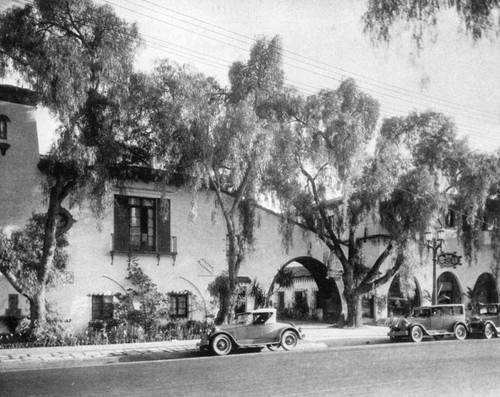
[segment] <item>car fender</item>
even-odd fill
[[[452,332],[455,332],[455,330],[458,325],[463,325],[466,331],[466,337],[469,333],[469,328],[466,322],[460,321],[458,321],[453,324]]]
[[[301,334],[296,328],[292,327],[287,327],[282,329],[281,329],[279,333],[279,337],[278,340],[281,340],[281,338],[284,332],[289,331],[290,331],[294,332],[297,336],[300,341],[302,338]]]
[[[491,320],[488,320],[484,321],[482,329],[484,330],[487,324],[490,324],[492,327],[496,337],[497,336],[498,336],[500,331],[500,327],[499,329]]]
[[[461,321],[458,321],[453,324],[453,330],[455,330],[456,326],[459,325],[463,325],[467,331],[468,333],[469,329],[469,328],[466,323]]]
[[[422,324],[418,323],[409,323],[406,329],[407,329],[408,335],[410,335],[411,329],[416,326],[422,329],[423,334],[427,336],[430,336],[429,332],[427,330]]]
[[[218,331],[211,335],[210,338],[209,343],[211,344],[214,338],[217,336],[222,334],[228,336],[235,347],[240,347],[240,343],[237,342],[233,336],[229,332],[225,331],[221,330],[223,331]]]

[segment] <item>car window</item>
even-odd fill
[[[413,317],[424,318],[430,317],[430,311],[427,309],[415,309],[413,313]]]
[[[254,314],[254,317],[253,324],[259,325],[257,324],[264,324],[271,315],[271,313],[257,313],[259,314]]]
[[[443,315],[443,312],[441,308],[433,308],[432,311],[432,316],[439,316]]]
[[[455,312],[457,308],[455,308],[450,307],[448,308],[444,308],[443,311],[444,309],[444,314],[447,315],[452,315],[450,316],[454,315],[454,308],[455,310]]]
[[[497,307],[495,306],[489,306],[487,309],[488,314],[497,314]]]
[[[465,309],[461,306],[457,306],[452,309],[454,309],[454,313],[455,315],[459,315],[463,314],[464,310]]]
[[[252,324],[253,319],[251,315],[252,314],[246,313],[242,314],[238,314],[233,321],[233,324],[244,325],[248,325]]]

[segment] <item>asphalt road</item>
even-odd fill
[[[357,347],[332,348],[314,351],[254,353],[234,354],[224,357],[199,357],[175,360],[117,364],[93,367],[37,370],[0,373],[0,395],[7,396],[334,396],[500,396],[500,339],[459,341],[447,340],[434,342],[386,344]]]

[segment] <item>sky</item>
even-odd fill
[[[475,44],[463,35],[457,34],[458,23],[451,13],[445,14],[438,30],[438,41],[434,44],[428,44],[417,57],[405,37],[394,41],[390,47],[382,45],[374,47],[363,33],[361,18],[366,9],[366,0],[125,0],[96,0],[114,8],[118,15],[130,22],[136,22],[145,42],[136,59],[136,68],[150,71],[156,59],[167,58],[182,64],[186,63],[204,74],[214,76],[223,86],[228,84],[227,74],[229,66],[236,61],[247,61],[253,41],[260,36],[281,36],[284,50],[283,64],[287,84],[295,87],[306,95],[312,95],[322,89],[336,89],[343,79],[353,77],[362,89],[381,103],[381,117],[404,116],[411,111],[436,110],[454,118],[459,136],[467,137],[473,150],[490,152],[500,147],[500,42],[483,41]],[[54,124],[47,112],[41,110],[37,113],[41,154],[48,150],[53,136]],[[27,0],[0,0],[0,12],[7,6],[27,2]]]

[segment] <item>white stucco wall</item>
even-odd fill
[[[37,164],[40,159],[35,114],[35,107],[21,104],[0,101],[0,115],[5,115],[11,120],[8,124],[8,142],[11,146],[4,155],[0,155],[0,227],[10,227],[24,224],[33,211],[40,209],[42,200],[40,184],[43,176],[37,168]]]
[[[177,256],[163,255],[158,259],[157,254],[135,254],[141,267],[163,293],[178,292],[187,290],[196,295],[199,309],[192,314],[196,318],[204,318],[203,308],[210,308],[207,286],[215,277],[227,269],[226,256],[226,232],[221,213],[214,210],[214,195],[210,192],[200,193],[197,202],[197,215],[194,220],[190,215],[192,207],[190,194],[182,189],[170,188],[164,197],[171,199],[171,234],[177,238]],[[72,283],[63,285],[50,294],[50,298],[57,302],[64,316],[71,318],[75,327],[80,328],[90,320],[90,295],[95,294],[124,292],[122,287],[129,287],[126,280],[128,255],[121,253],[111,255],[113,227],[113,207],[111,201],[103,218],[98,222],[88,209],[74,209],[70,210],[76,222],[67,234],[70,244],[68,250],[70,259],[68,269],[71,274]],[[295,257],[308,255],[309,242],[305,242],[301,231],[297,229],[294,238],[294,245],[287,254],[282,246],[278,217],[260,208],[257,212],[257,226],[255,243],[242,266],[239,275],[257,279],[265,288],[269,286],[276,272],[282,265]],[[136,183],[124,193],[135,196],[160,197],[161,193],[145,183]],[[313,236],[310,251],[321,260],[324,252],[323,245]]]

